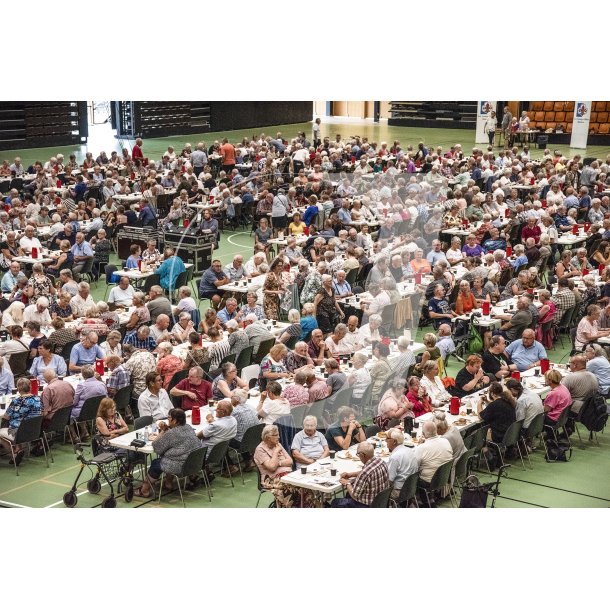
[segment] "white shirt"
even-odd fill
[[[104,341],[104,342],[100,344],[100,347],[104,353],[105,358],[109,358],[111,356],[115,356],[122,357],[122,349],[120,341],[113,349],[109,344],[108,341]]]
[[[90,293],[85,300],[79,295],[81,294],[76,294],[70,301],[70,305],[75,316],[80,317],[86,316],[85,315],[86,310],[92,307],[95,307],[95,303]]]
[[[444,402],[449,402],[452,396],[448,393],[439,377],[435,376],[434,380],[430,381],[424,374],[421,380],[421,385],[426,391],[434,407],[439,407]]]
[[[363,345],[370,345],[374,341],[380,341],[381,337],[378,329],[371,331],[369,324],[364,324],[360,329],[360,335]]]
[[[437,437],[428,438],[424,443],[419,445],[414,449],[415,455],[421,465],[420,478],[426,482],[430,482],[438,467],[453,459],[453,453],[450,442],[445,437],[435,436]]]
[[[262,411],[267,415],[261,421],[266,424],[272,424],[280,417],[290,413],[290,404],[286,399],[282,398],[273,399],[266,398],[261,407]]]
[[[49,324],[51,323],[51,319],[48,308],[45,308],[42,313],[39,312],[36,304],[28,305],[24,310],[24,322],[31,322],[29,321],[37,322],[42,325]]]
[[[170,397],[165,389],[160,389],[157,397],[147,388],[140,396],[138,400],[138,409],[141,416],[151,415],[154,421],[166,419],[169,412],[173,407]]]
[[[376,297],[374,297],[368,308],[369,310],[369,315],[374,314],[381,313],[386,305],[390,305],[390,298],[386,291],[382,290]]]
[[[114,303],[120,305],[131,306],[132,304],[133,296],[135,292],[134,288],[130,285],[126,288],[128,289],[124,290],[119,286],[115,286],[110,292],[108,299],[108,303]]]
[[[39,240],[35,237],[31,238],[31,239],[24,235],[19,242],[20,247],[27,253],[31,253],[32,248],[34,247],[38,249],[38,253],[40,256],[42,246]]]

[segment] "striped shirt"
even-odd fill
[[[259,422],[257,414],[255,410],[246,404],[240,404],[235,407],[231,415],[237,420],[237,430],[235,436],[236,441],[241,442],[247,429],[258,424]]]
[[[210,368],[214,369],[219,367],[221,361],[229,354],[231,347],[228,340],[225,339],[214,343],[208,348],[208,352],[211,363]]]
[[[390,486],[388,466],[379,458],[375,457],[368,461],[362,470],[357,476],[352,486],[351,497],[358,502],[370,506],[377,495],[382,491]]]
[[[138,349],[143,349],[147,351],[152,351],[156,349],[157,345],[156,341],[150,335],[144,340],[139,339],[137,335],[137,331],[132,331],[131,333],[127,334],[124,340],[124,344],[132,345]]]
[[[120,390],[120,389],[129,385],[131,381],[130,373],[121,365],[118,365],[112,372],[106,384],[108,389],[112,389],[116,391]]]

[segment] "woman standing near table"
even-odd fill
[[[280,298],[285,292],[282,280],[283,260],[278,256],[271,264],[264,283],[263,288],[264,297],[263,300],[263,308],[267,319],[279,320],[280,312]]]
[[[324,274],[322,277],[322,285],[315,297],[313,302],[314,308],[314,315],[317,320],[319,328],[325,333],[332,332],[335,326],[337,315],[340,319],[344,319],[344,314],[335,298],[332,286],[332,275]]]

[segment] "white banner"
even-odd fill
[[[575,103],[575,107],[570,145],[571,148],[576,148],[585,149],[587,145],[592,104],[591,100],[586,102],[577,101]]]
[[[488,136],[484,130],[485,123],[489,114],[492,110],[496,110],[497,101],[478,101],[475,143],[483,143],[488,144],[489,142]]]

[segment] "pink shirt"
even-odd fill
[[[550,410],[547,412],[547,416],[554,421],[558,419],[563,410],[568,407],[573,402],[569,391],[564,385],[559,385],[559,386],[550,391],[544,401],[544,406],[550,406]]]

